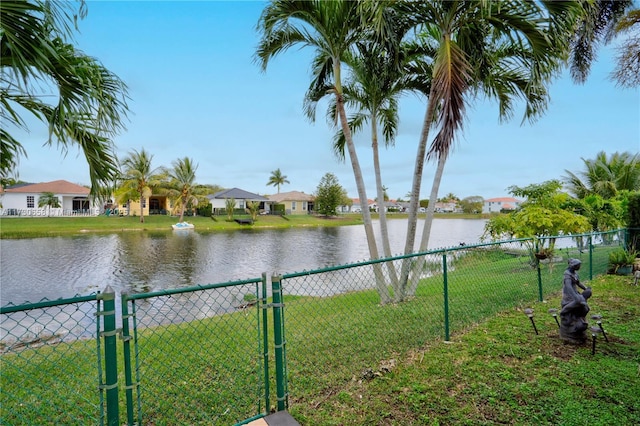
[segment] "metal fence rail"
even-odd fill
[[[625,243],[624,230],[616,232],[554,237],[556,248],[553,257],[539,261],[533,254],[538,240],[524,239],[449,248],[316,270],[274,275],[269,288],[266,273],[260,278],[141,294],[116,295],[107,291],[97,295],[0,308],[0,425],[164,424],[215,425],[241,424],[288,406],[291,395],[293,403],[307,399],[320,399],[342,382],[376,376],[413,352],[507,309],[522,309],[559,291],[568,257],[582,259],[581,278],[585,281],[607,271],[608,253]],[[352,354],[346,363],[339,353]]]

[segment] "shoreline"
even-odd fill
[[[174,216],[145,216],[143,224],[137,216],[116,217],[102,215],[90,217],[0,217],[0,239],[14,239],[85,235],[94,233],[98,234],[128,232],[174,232],[171,225],[176,223],[178,218]],[[243,230],[306,227],[328,227],[358,225],[363,225],[362,215],[356,214],[345,214],[339,216],[327,217],[308,215],[266,216],[260,216],[250,225],[237,223],[224,217],[203,217],[197,216],[185,217],[185,221],[194,224],[195,228],[192,232],[204,233]],[[489,215],[475,214],[437,213],[434,217],[440,219],[485,219]],[[387,214],[387,220],[407,219],[408,215],[401,213]],[[378,214],[372,214],[372,220],[378,220]],[[427,214],[419,214],[419,220],[425,218]]]

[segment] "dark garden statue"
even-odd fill
[[[560,317],[560,336],[566,343],[582,344],[587,340],[586,332],[588,325],[585,318],[590,309],[587,303],[587,299],[592,296],[592,291],[590,287],[585,286],[579,281],[578,271],[581,265],[581,261],[577,259],[569,259],[567,268],[564,273],[563,280],[563,286]],[[583,289],[582,293],[578,292],[578,288]]]

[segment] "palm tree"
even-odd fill
[[[50,210],[53,206],[53,208],[59,208],[60,206],[59,198],[51,192],[45,192],[40,195],[38,201],[38,206],[41,207],[47,206],[48,218],[50,215]]]
[[[632,154],[628,152],[610,154],[608,158],[606,152],[602,151],[597,154],[595,159],[582,159],[585,166],[585,170],[576,174],[566,170],[567,175],[562,178],[570,193],[582,200],[590,195],[597,195],[605,199],[614,198],[621,190],[636,191],[640,190],[640,153]]]
[[[640,86],[640,9],[635,9],[629,11],[618,23],[615,28],[616,35],[628,34],[618,49],[617,63],[612,75],[613,78],[620,87],[630,88]]]
[[[122,173],[120,177],[120,185],[117,191],[118,202],[122,204],[126,203],[133,199],[138,199],[141,207],[140,216],[140,222],[144,223],[144,211],[143,206],[145,201],[152,193],[153,188],[158,187],[163,179],[162,168],[152,168],[151,163],[154,156],[149,154],[143,148],[140,152],[133,150],[129,154],[122,162]]]
[[[4,124],[0,130],[0,176],[9,176],[18,163],[20,156],[26,156],[26,151],[22,144],[6,130],[10,125],[20,129],[28,130],[28,120],[23,114],[29,113],[47,125],[49,130],[48,144],[59,143],[65,153],[70,144],[77,144],[84,153],[89,166],[92,194],[96,194],[100,187],[109,185],[116,178],[118,170],[113,143],[110,138],[119,133],[128,110],[126,85],[115,75],[102,66],[98,61],[77,50],[68,41],[72,36],[73,23],[78,15],[82,18],[86,15],[86,4],[81,0],[79,11],[73,10],[73,2],[53,2],[41,0],[3,0],[0,4],[0,54],[2,58],[2,71],[0,75],[0,118]],[[38,91],[44,81],[55,88],[51,94]],[[49,99],[55,99],[57,103],[51,103]]]
[[[570,69],[573,80],[578,83],[584,83],[588,77],[591,65],[596,56],[596,50],[599,45],[609,43],[616,33],[616,27],[625,14],[625,10],[633,5],[633,0],[597,0],[582,2],[583,11],[577,20],[576,25],[570,40]]]
[[[167,175],[169,179],[169,194],[177,198],[177,205],[180,209],[180,213],[179,222],[183,222],[185,209],[190,204],[196,206],[199,200],[197,196],[198,188],[195,182],[196,172],[198,166],[194,163],[192,159],[186,157],[172,162],[173,168],[169,170]]]
[[[273,186],[277,187],[278,194],[280,191],[280,186],[284,184],[288,184],[291,183],[287,180],[287,176],[282,174],[279,168],[271,172],[271,175],[268,182],[267,183],[268,186]]]
[[[525,117],[532,118],[541,113],[547,102],[545,85],[559,68],[565,51],[562,45],[549,36],[549,28],[566,25],[573,20],[568,17],[577,8],[573,2],[559,2],[551,6],[565,10],[564,19],[551,24],[540,4],[533,2],[488,2],[480,1],[399,2],[402,12],[412,16],[425,42],[433,46],[436,51],[433,59],[432,83],[416,157],[410,203],[405,253],[413,253],[416,230],[419,195],[425,159],[435,159],[437,163],[419,251],[426,251],[440,183],[446,161],[457,133],[463,125],[466,107],[470,100],[479,95],[498,99],[501,119],[511,117],[514,98],[522,98],[526,103]],[[435,123],[438,131],[427,152],[429,131]],[[403,285],[408,277],[408,262],[404,262],[402,274]]]
[[[367,205],[367,197],[361,169],[345,111],[342,75],[342,61],[357,42],[362,39],[367,30],[365,23],[369,20],[361,3],[345,0],[328,1],[316,0],[300,2],[283,0],[273,0],[263,11],[258,24],[258,30],[262,36],[255,56],[263,71],[266,70],[269,60],[278,54],[296,45],[307,46],[316,50],[312,65],[313,80],[311,86],[314,93],[322,93],[335,97],[337,114],[345,139],[361,205]],[[364,208],[363,219],[370,256],[374,259],[379,258],[370,212]],[[381,268],[377,265],[374,269],[379,292],[382,303],[387,303],[389,298]]]
[[[430,81],[414,71],[417,62],[425,52],[416,44],[405,44],[396,52],[374,40],[362,41],[356,44],[356,53],[347,55],[345,61],[351,72],[350,77],[344,87],[345,105],[356,110],[349,120],[349,127],[354,134],[362,130],[365,124],[370,125],[372,152],[376,186],[381,241],[385,257],[392,257],[389,239],[385,203],[388,199],[382,180],[379,153],[379,126],[381,126],[385,147],[393,146],[399,121],[398,112],[398,101],[401,95],[410,91],[427,96],[429,91]],[[334,140],[334,151],[341,160],[345,158],[345,134],[339,130]],[[323,94],[310,92],[307,96],[307,115],[314,116],[317,102]],[[329,105],[329,118],[335,122],[337,118],[336,103],[334,98]],[[394,264],[388,263],[390,277],[395,286],[397,281]],[[400,40],[406,29],[400,26],[395,28],[397,39]],[[421,70],[429,65],[420,63]]]

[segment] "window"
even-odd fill
[[[296,209],[296,202],[294,201],[292,201],[292,211],[295,211]]]
[[[303,201],[302,206],[302,210],[305,211],[307,210],[308,204],[306,201]]]
[[[35,197],[33,196],[27,196],[27,208],[34,208],[35,206]]]

